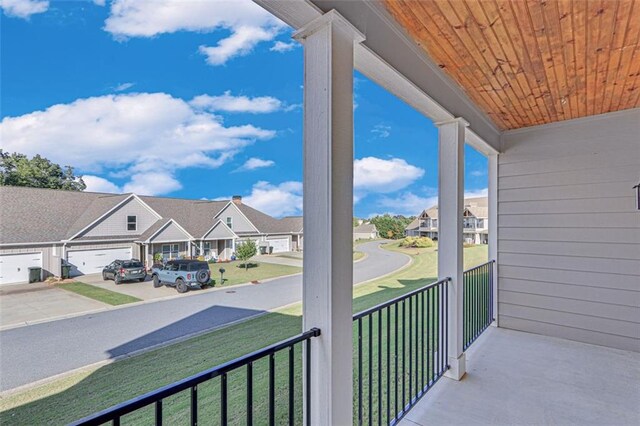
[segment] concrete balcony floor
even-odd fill
[[[499,328],[489,327],[467,352],[467,375],[459,382],[444,378],[408,413],[400,424],[404,426],[425,425],[526,425],[640,425],[640,353],[631,352]]]

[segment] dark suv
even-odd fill
[[[200,289],[204,285],[208,284],[210,280],[210,271],[207,262],[195,260],[173,260],[167,262],[163,267],[155,266],[152,269],[152,274],[153,284],[156,288],[166,284],[166,285],[175,287],[179,293],[184,293],[191,289]]]
[[[145,280],[147,275],[144,265],[138,259],[133,259],[129,260],[116,260],[103,268],[102,274],[103,280],[113,279],[116,285],[120,284],[125,281],[132,281],[136,280],[141,282]]]

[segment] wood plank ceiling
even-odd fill
[[[388,11],[413,39],[469,96],[502,129],[511,129],[633,108],[640,107],[640,0],[383,0]]]

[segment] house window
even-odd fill
[[[211,243],[209,242],[204,242],[203,247],[204,251],[204,255],[206,256],[210,255],[211,249]]]
[[[137,216],[133,215],[135,216],[127,216],[127,230],[130,231],[136,231],[137,229]]]
[[[231,229],[232,229],[233,221],[232,222],[232,217],[226,217],[226,225]]]
[[[162,246],[162,255],[164,259],[177,259],[179,256],[179,244],[165,244],[163,245]]]

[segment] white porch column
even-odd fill
[[[439,226],[438,249],[438,274],[440,279],[450,277],[448,300],[448,363],[450,367],[445,376],[459,381],[465,374],[465,357],[462,338],[463,334],[463,296],[462,292],[463,276],[463,220],[464,198],[464,159],[465,129],[469,124],[460,117],[446,122],[436,123],[439,129],[439,166],[438,211]]]
[[[498,154],[493,154],[488,156],[488,176],[489,180],[488,193],[488,241],[489,245],[488,250],[488,256],[489,260],[495,260],[493,267],[493,316],[495,320],[492,325],[498,326],[498,235]]]
[[[304,228],[306,244],[305,250],[314,255],[304,257],[303,284],[303,326],[305,331],[317,326],[321,331],[321,336],[313,340],[311,346],[311,407],[304,406],[305,413],[310,412],[311,424],[319,426],[352,424],[352,396],[353,392],[352,371],[352,241],[353,193],[353,75],[354,45],[365,38],[347,21],[335,11],[331,11],[311,22],[294,34],[294,38],[304,43]]]

